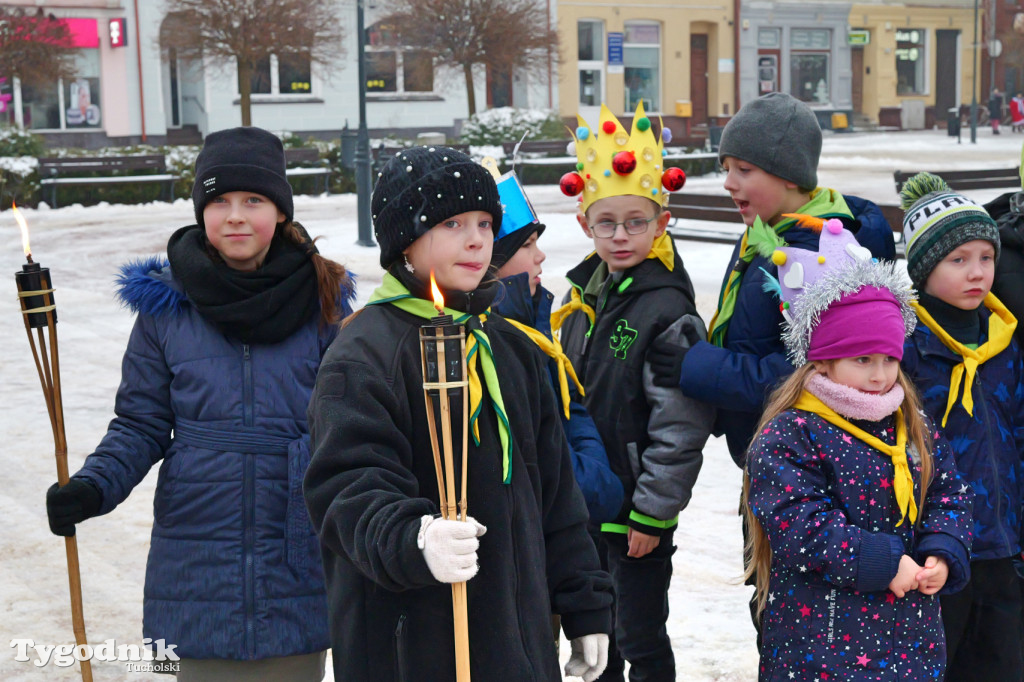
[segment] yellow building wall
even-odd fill
[[[557,2],[557,25],[561,43],[558,86],[559,114],[564,117],[575,117],[579,101],[579,84],[577,52],[577,21],[583,19],[604,21],[604,57],[607,64],[607,33],[624,32],[626,22],[636,20],[657,21],[661,26],[661,109],[656,112],[666,116],[674,115],[676,100],[690,100],[690,34],[707,33],[708,40],[708,116],[720,116],[725,112],[734,113],[735,69],[732,0],[697,3],[647,1],[637,7],[623,2]],[[605,71],[605,102],[616,115],[634,113],[623,111],[625,96],[624,74],[610,74]],[[733,65],[733,72],[719,69],[721,59]]]
[[[854,28],[870,29],[870,44],[864,47],[863,113],[873,116],[884,107],[900,107],[903,100],[915,99],[924,101],[926,105],[935,105],[935,96],[937,41],[936,30],[960,30],[960,44],[961,103],[969,105],[971,98],[973,19],[973,8],[929,7],[904,7],[856,4],[851,7],[849,23]],[[896,48],[896,30],[909,28],[928,31],[926,46],[926,71],[927,95],[897,95]],[[979,12],[979,23],[982,16]]]

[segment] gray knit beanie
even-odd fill
[[[489,171],[462,152],[448,147],[413,147],[399,152],[389,160],[378,176],[371,200],[371,209],[375,234],[381,250],[380,263],[386,269],[401,257],[403,251],[417,239],[442,221],[465,212],[480,210],[491,214],[494,233],[498,234],[502,220],[502,207],[494,178]]]
[[[719,161],[723,162],[726,156],[749,162],[770,174],[794,183],[801,189],[812,189],[818,186],[817,168],[822,146],[822,134],[815,115],[807,105],[786,93],[772,92],[745,104],[728,123],[723,131],[719,147]]]
[[[905,212],[903,226],[908,272],[915,287],[921,288],[936,265],[951,252],[964,243],[975,240],[985,240],[994,244],[996,260],[1000,251],[999,228],[982,206],[970,199],[953,191],[941,177],[922,171],[909,179],[900,191],[901,205]]]

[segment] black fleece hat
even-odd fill
[[[507,263],[534,233],[541,236],[546,228],[544,223],[534,222],[519,228],[494,241],[491,260],[491,265],[498,270]]]
[[[287,179],[283,145],[277,136],[263,129],[254,127],[239,127],[215,132],[207,136],[195,163],[195,180],[192,191],[192,196],[197,223],[204,228],[203,209],[211,199],[231,191],[242,191],[258,193],[270,199],[285,216],[286,221],[292,221],[294,213],[292,189]]]
[[[386,269],[399,259],[406,248],[437,224],[455,215],[474,210],[486,211],[491,215],[495,235],[499,231],[502,218],[502,208],[494,178],[488,171],[464,153],[448,147],[412,147],[400,152],[390,159],[378,176],[372,197],[371,209],[376,237],[381,249],[380,264]]]

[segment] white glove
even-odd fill
[[[486,532],[486,527],[467,515],[466,521],[447,520],[426,515],[421,518],[421,524],[416,543],[423,553],[428,568],[438,582],[453,583],[465,582],[475,576],[478,570],[477,560],[478,538]]]
[[[596,633],[579,637],[571,641],[571,656],[565,667],[565,675],[575,677],[581,677],[584,682],[592,682],[599,677],[605,670],[607,663],[609,644],[609,635],[602,633]]]

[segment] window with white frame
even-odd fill
[[[897,95],[921,95],[927,93],[925,53],[926,31],[921,29],[897,29],[896,34],[897,43],[895,52],[897,79]]]
[[[578,50],[577,59],[579,79],[579,104],[586,106],[599,106],[603,101],[603,80],[605,65],[604,42],[604,26],[602,21],[585,19],[577,22]]]
[[[100,58],[98,49],[81,49],[75,56],[75,77],[48,83],[35,83],[16,80],[11,84],[11,103],[17,101],[14,95],[16,89],[20,95],[22,124],[25,128],[39,130],[98,129],[102,123],[102,114],[100,94]],[[17,122],[17,115],[13,106],[8,106],[8,119],[13,124]]]
[[[831,92],[830,66],[831,60],[831,31],[827,29],[801,29],[795,28],[790,30],[790,94],[800,100],[809,103],[825,104],[830,102]]]
[[[312,89],[311,64],[308,55],[284,53],[280,55],[272,55],[257,62],[252,71],[250,78],[251,96],[265,95],[298,96],[309,95]]]
[[[368,94],[429,94],[434,92],[434,66],[433,59],[429,53],[403,45],[395,26],[385,21],[379,21],[366,29],[366,49],[365,64],[366,90]]]
[[[645,21],[626,21],[625,26],[623,50],[625,93],[625,111],[632,112],[642,99],[647,111],[656,111],[661,109],[660,74],[660,23]]]

